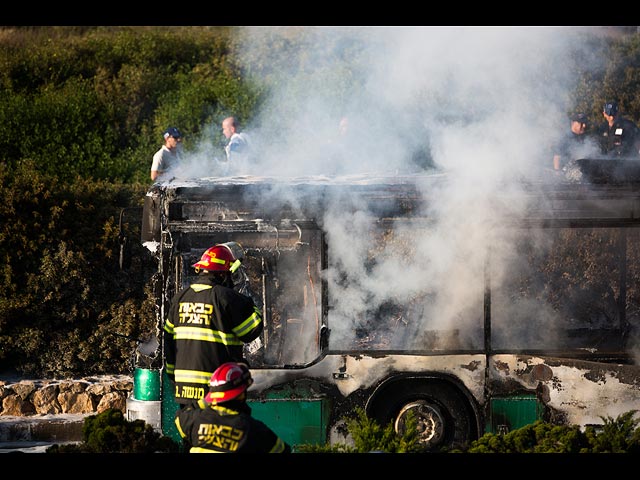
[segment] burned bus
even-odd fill
[[[263,312],[265,327],[261,337],[245,347],[255,381],[248,393],[253,412],[291,445],[350,443],[346,422],[359,407],[374,420],[403,432],[409,413],[416,415],[421,441],[429,448],[464,446],[488,432],[506,432],[540,420],[558,424],[601,425],[605,419],[640,408],[640,374],[637,333],[640,320],[640,183],[622,178],[602,182],[592,164],[584,162],[585,174],[578,182],[555,176],[509,182],[491,190],[448,174],[276,178],[256,177],[201,178],[153,184],[145,198],[142,241],[158,263],[154,278],[159,332],[174,293],[195,279],[192,266],[206,249],[218,243],[237,242],[243,249],[242,267],[235,273],[236,288],[251,296]],[[177,439],[173,420],[177,407],[167,375],[162,373],[162,431]]]

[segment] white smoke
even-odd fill
[[[438,203],[429,207],[437,223],[428,230],[397,229],[395,244],[386,239],[384,251],[380,252],[380,238],[369,233],[377,218],[367,216],[366,206],[347,215],[343,198],[324,215],[331,260],[328,278],[332,299],[332,341],[348,345],[358,328],[367,328],[366,319],[375,315],[376,308],[389,302],[420,305],[421,311],[410,312],[425,324],[409,325],[396,341],[422,341],[417,333],[454,327],[463,332],[459,341],[476,344],[481,338],[484,255],[489,246],[509,239],[488,237],[489,227],[496,214],[491,199],[496,190],[514,188],[514,180],[551,166],[551,156],[546,157],[553,132],[561,132],[566,120],[570,73],[564,70],[570,31],[542,28],[388,28],[358,31],[334,29],[316,32],[317,38],[345,34],[371,38],[371,62],[366,70],[360,99],[350,98],[348,118],[360,133],[338,165],[326,160],[326,136],[331,126],[337,129],[337,118],[329,112],[345,112],[311,90],[304,96],[292,96],[285,87],[274,97],[280,106],[269,111],[300,113],[278,120],[287,141],[265,149],[264,162],[257,168],[270,174],[333,174],[378,171],[394,174],[419,171],[420,167],[411,162],[411,150],[421,143],[428,146],[435,169],[450,173],[448,186],[437,193]],[[289,102],[297,102],[296,107],[283,108]],[[332,125],[321,123],[331,118]],[[318,50],[325,45],[318,40]]]
[[[473,343],[481,333],[482,316],[484,252],[504,241],[503,251],[510,251],[509,239],[487,233],[496,214],[495,193],[515,190],[518,179],[532,177],[553,166],[549,148],[568,128],[567,114],[575,77],[570,56],[578,44],[579,29],[552,27],[421,27],[303,28],[240,28],[238,51],[246,58],[247,72],[260,72],[271,87],[269,98],[253,121],[244,127],[254,141],[253,163],[241,165],[213,162],[206,148],[192,156],[190,174],[206,165],[209,173],[199,176],[238,175],[289,177],[321,175],[326,177],[375,172],[388,175],[447,172],[448,182],[429,198],[438,198],[437,204],[425,205],[435,223],[417,234],[415,228],[398,226],[381,252],[380,238],[371,232],[377,218],[369,215],[366,204],[347,209],[344,197],[330,205],[324,220],[331,257],[327,278],[332,295],[332,338],[348,343],[367,314],[387,302],[419,303],[421,311],[411,312],[425,321],[426,325],[408,325],[416,342],[415,333],[454,325],[461,333],[460,341]],[[278,57],[264,45],[275,37],[285,57]],[[292,36],[305,47],[303,52],[283,48]],[[340,119],[347,117],[349,126],[346,136],[338,134]],[[516,202],[503,206],[515,211],[527,206]]]

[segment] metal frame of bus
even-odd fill
[[[416,187],[447,180],[438,175],[427,178],[409,177],[348,178],[340,180],[251,178],[205,179],[154,184],[146,196],[142,240],[159,262],[154,280],[158,303],[159,326],[174,292],[192,280],[191,264],[212,244],[236,240],[247,250],[243,273],[264,312],[266,328],[258,344],[247,348],[255,381],[248,394],[254,412],[291,444],[350,442],[345,420],[359,407],[382,424],[390,422],[401,432],[410,411],[417,414],[419,431],[424,442],[434,447],[466,445],[486,432],[506,432],[538,420],[580,425],[601,424],[603,418],[640,407],[640,369],[626,344],[603,350],[577,344],[574,349],[532,348],[509,349],[493,344],[490,274],[481,279],[483,294],[482,344],[477,348],[456,348],[455,332],[422,332],[431,344],[419,349],[367,348],[331,349],[332,324],[326,281],[322,276],[330,258],[321,219],[328,191],[342,191],[362,196],[370,212],[377,212],[379,229],[391,228],[399,222],[413,222],[423,228],[428,219],[422,217],[416,203],[424,200]],[[640,191],[635,184],[578,184],[555,180],[547,184],[533,183],[524,190],[534,200],[525,216],[503,220],[516,228],[618,228],[624,231],[640,227]],[[163,375],[162,426],[164,433],[175,436],[173,419],[176,409],[167,377]],[[296,305],[281,304],[274,310],[275,294],[279,301],[295,288],[308,304],[312,288],[315,302],[310,311],[296,311]],[[304,270],[310,279],[293,278],[288,284],[277,277],[282,270]],[[290,345],[311,344],[314,353],[298,358]],[[625,233],[624,251],[623,270],[627,268]],[[619,320],[628,327],[628,319],[623,312]],[[313,333],[301,333],[310,325],[315,325]]]

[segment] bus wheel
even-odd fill
[[[417,422],[416,426],[420,443],[428,450],[460,447],[468,444],[477,434],[468,403],[461,392],[446,382],[417,382],[401,382],[393,385],[380,395],[371,406],[368,414],[382,425],[392,423],[396,432],[400,435],[404,434],[410,416],[414,416]]]
[[[424,445],[437,445],[441,443],[445,435],[445,428],[446,422],[439,407],[424,400],[417,400],[404,405],[396,417],[394,425],[396,433],[403,434],[406,429],[406,422],[411,414],[415,415],[417,423],[416,427],[418,434],[419,442]]]

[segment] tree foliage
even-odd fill
[[[185,149],[194,146],[207,122],[218,123],[232,112],[247,116],[256,103],[259,94],[242,80],[238,67],[228,58],[229,36],[227,29],[209,28],[98,27],[83,29],[56,27],[32,28],[26,29],[4,29],[0,37],[0,94],[0,122],[4,127],[4,134],[0,140],[3,162],[13,170],[22,159],[32,159],[41,171],[54,174],[66,181],[73,181],[77,175],[87,178],[126,182],[139,181],[148,178],[151,158],[161,143],[161,133],[169,124],[178,125],[185,133]]]
[[[40,173],[31,162],[23,162],[10,176],[5,168],[0,168],[1,191],[4,201],[0,205],[0,254],[2,269],[0,296],[0,360],[5,368],[11,367],[24,374],[51,377],[85,374],[127,373],[131,370],[130,357],[136,345],[131,339],[145,338],[155,331],[154,301],[146,284],[153,265],[149,255],[140,244],[141,204],[146,187],[142,185],[119,185],[107,182],[78,178],[72,183],[61,182],[57,177]],[[125,266],[121,264],[123,249],[131,263]]]

